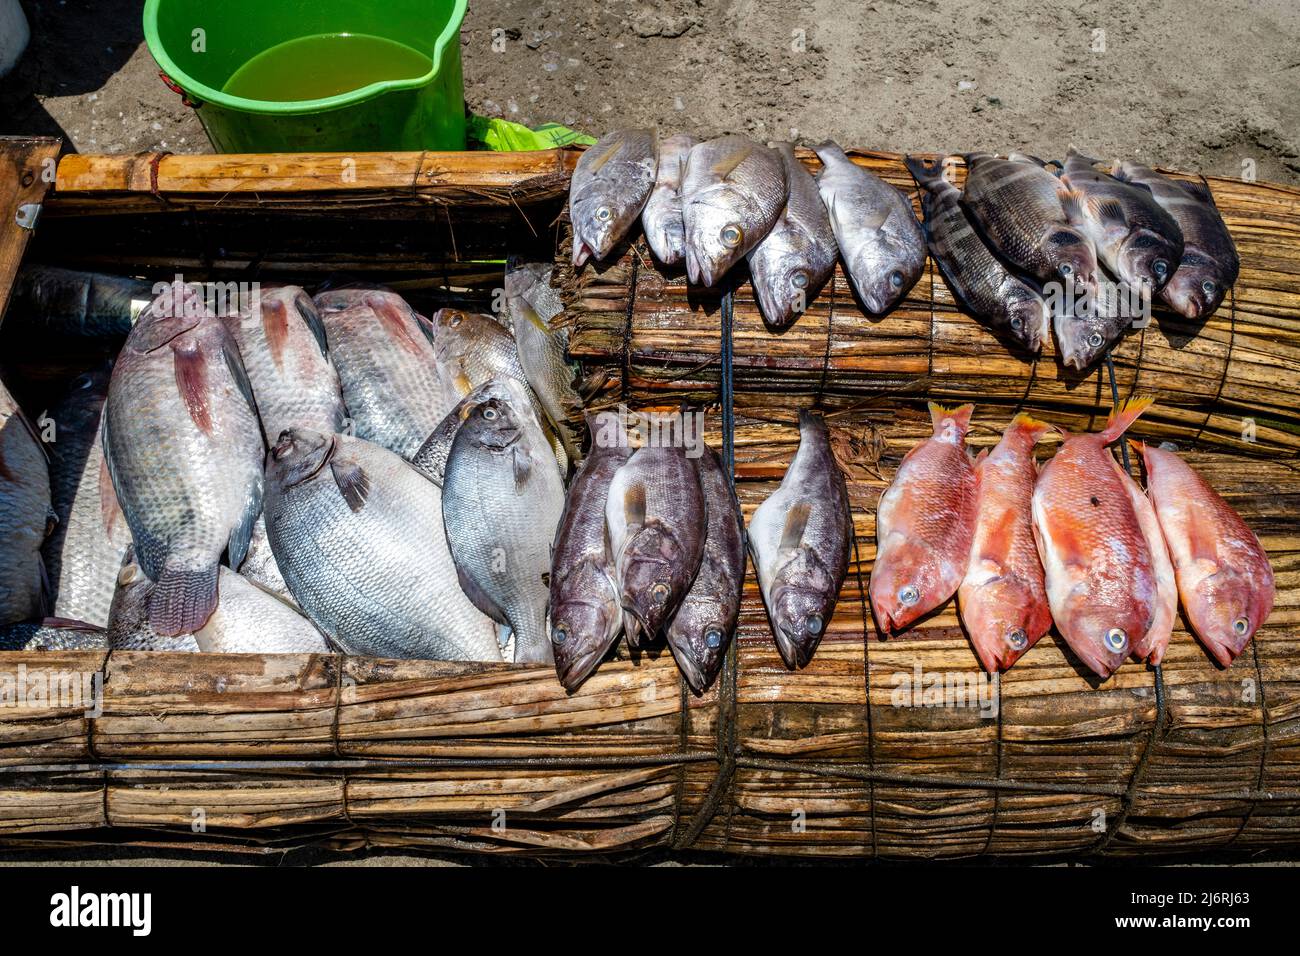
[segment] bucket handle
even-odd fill
[[[194,109],[197,109],[203,105],[202,101],[196,101],[192,100],[181,87],[164,72],[160,71],[158,74],[164,84],[173,92],[179,95],[184,106]]]

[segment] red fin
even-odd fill
[[[263,330],[272,359],[277,367],[283,369],[283,356],[289,333],[288,314],[283,301],[263,299],[260,303]]]
[[[173,347],[174,374],[179,393],[195,425],[206,435],[211,436],[213,432],[213,426],[207,393],[208,389],[208,373],[206,359],[196,348]]]
[[[423,357],[425,353],[420,343],[412,334],[409,312],[388,296],[373,295],[366,298],[366,303],[389,334],[404,350]]]
[[[1012,420],[1009,427],[1024,430],[1035,443],[1048,432],[1053,430],[1055,426],[1037,419],[1024,412],[1020,412]]]
[[[218,566],[214,564],[210,567],[198,570],[164,567],[155,586],[149,595],[148,614],[150,623],[158,635],[172,637],[197,631],[204,625],[217,607],[218,599]]]
[[[995,524],[985,530],[982,536],[992,547],[981,552],[980,559],[990,561],[1001,566],[1005,560],[1010,549],[1006,544],[1014,534],[1017,516],[1013,508],[1005,508]]]
[[[954,408],[947,408],[931,401],[928,406],[936,433],[945,419],[952,419],[960,434],[964,436],[969,427],[970,419],[974,409],[974,404],[967,404]]]
[[[1108,419],[1107,426],[1100,434],[1105,443],[1109,444],[1117,440],[1154,402],[1154,396],[1137,396],[1129,399],[1113,410]]]

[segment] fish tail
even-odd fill
[[[833,139],[828,139],[812,147],[812,148],[824,165],[828,163],[828,159],[849,161],[844,151]]]
[[[218,565],[198,569],[164,567],[149,597],[148,614],[150,624],[159,635],[172,637],[200,630],[215,610],[218,602]]]
[[[904,163],[909,172],[919,185],[928,190],[932,191],[946,181],[943,174],[943,164],[938,160],[931,162],[917,156],[907,155],[904,159]]]
[[[1054,425],[1040,420],[1025,412],[1020,412],[1011,420],[1010,427],[1022,430],[1036,443],[1048,432],[1056,429]]]
[[[969,427],[970,420],[975,406],[969,403],[953,408],[946,407],[934,402],[929,402],[928,407],[936,433],[945,420],[950,419],[955,423],[960,433],[964,436]]]
[[[1105,444],[1109,444],[1117,440],[1154,402],[1154,396],[1136,396],[1130,398],[1114,409],[1109,416],[1106,427],[1100,434]]]

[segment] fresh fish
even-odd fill
[[[655,129],[627,129],[610,132],[584,151],[577,162],[571,181],[569,212],[573,230],[573,266],[580,267],[592,257],[602,261],[634,223],[646,204],[655,180],[657,135]]]
[[[251,528],[261,508],[263,437],[253,397],[237,348],[222,322],[205,309],[192,291],[177,283],[155,301],[131,332],[114,366],[103,415],[102,443],[112,481],[131,533],[140,567],[156,585],[149,597],[149,620],[159,635],[172,636],[198,631],[218,603],[218,565],[224,551],[236,567],[244,558]]]
[[[654,185],[641,215],[641,219],[647,242],[656,258],[664,265],[674,265],[683,259],[685,252],[685,229],[683,220],[681,188],[688,152],[698,142],[692,135],[681,133],[659,141],[657,167]]]
[[[456,402],[441,383],[434,351],[432,326],[395,294],[379,290],[334,290],[321,306],[321,296],[317,300],[331,355],[338,372],[344,400],[356,436],[376,443],[406,458],[410,458]]]
[[[836,143],[828,141],[813,148],[824,165],[816,178],[821,198],[828,211],[838,245],[850,280],[866,308],[874,314],[884,314],[907,293],[920,277],[926,258],[925,238],[910,203],[904,194],[869,171],[853,163]]]
[[[980,661],[989,674],[1008,669],[1051,628],[1052,620],[1047,596],[1044,572],[1034,539],[1031,500],[1037,476],[1033,452],[1035,444],[1051,427],[1021,412],[1011,422],[993,452],[977,457],[974,533],[965,574],[958,591],[959,611]]]
[[[1072,149],[1067,154],[1060,182],[1069,190],[1062,198],[1067,218],[1092,240],[1103,263],[1121,282],[1134,289],[1148,287],[1153,294],[1161,291],[1177,269],[1182,256],[1184,240],[1177,223],[1155,200],[1149,190],[1119,180],[1094,168],[1096,162]]]
[[[272,550],[266,528],[265,513],[259,515],[253,526],[245,559],[237,568],[239,575],[294,608],[299,608],[280,571]]]
[[[772,229],[747,256],[755,295],[766,323],[772,331],[782,331],[794,323],[833,274],[838,255],[835,234],[815,180],[795,157],[793,145],[784,141],[773,146],[783,162],[788,185],[788,197],[783,211]]]
[[[146,280],[46,266],[29,266],[21,270],[16,277],[8,318],[21,329],[44,339],[76,337],[98,339],[123,339],[130,331],[133,324],[155,298],[154,284]]]
[[[933,435],[907,452],[890,486],[881,494],[876,517],[877,553],[869,584],[870,600],[878,627],[887,634],[900,632],[953,596],[966,575],[976,523],[976,475],[964,443],[974,406],[968,404],[951,410],[930,402]]]
[[[526,406],[517,411],[509,401],[493,398],[472,410],[456,434],[447,460],[442,491],[442,512],[447,541],[464,591],[479,609],[515,633],[515,662],[553,663],[551,645],[546,626],[551,550],[564,506],[564,486],[544,436]]]
[[[606,413],[589,419],[592,436],[591,449],[570,485],[552,551],[550,605],[552,647],[558,678],[567,691],[574,691],[591,674],[623,630],[621,600],[606,536],[606,507],[613,477],[633,453],[617,415]]]
[[[41,550],[52,516],[50,486],[47,461],[37,432],[5,387],[0,382],[0,625],[41,616],[48,608],[49,588]]]
[[[1059,355],[1065,367],[1081,372],[1103,357],[1107,350],[1120,339],[1131,323],[1131,318],[1108,293],[1105,285],[1099,285],[1095,289],[1081,290],[1075,285],[1075,295],[1062,298],[1052,310],[1053,323]]]
[[[1058,178],[1034,158],[1015,153],[1007,159],[986,153],[969,153],[962,156],[969,167],[963,193],[963,205],[979,225],[994,250],[1019,271],[1043,283],[1067,283],[1091,290],[1097,282],[1097,252],[1091,239],[1067,219],[1062,197],[1066,190]]]
[[[1268,618],[1275,599],[1275,578],[1269,559],[1258,538],[1235,511],[1214,489],[1176,454],[1157,447],[1141,445],[1147,476],[1147,489],[1172,560],[1178,590],[1189,625],[1209,653],[1224,667],[1229,666]]]
[[[121,569],[107,636],[109,645],[115,649],[194,651],[217,653],[329,653],[331,649],[325,639],[308,620],[295,610],[226,567],[220,568],[220,599],[216,609],[203,626],[194,632],[171,636],[158,634],[151,624],[149,612],[150,596],[155,587],[136,564],[128,563]]]
[[[495,625],[461,592],[443,528],[441,491],[404,460],[380,446],[355,437],[290,429],[271,451],[267,461],[266,521],[269,538],[279,568],[300,606],[312,621],[346,652],[374,656],[460,660],[501,661]]]
[[[222,317],[238,346],[254,393],[267,443],[273,444],[283,430],[295,426],[328,432],[343,431],[347,417],[338,374],[329,355],[324,325],[312,299],[298,286],[263,287],[257,300],[239,314]]]
[[[1125,161],[1112,171],[1118,180],[1149,190],[1154,200],[1176,221],[1184,241],[1182,256],[1173,275],[1160,293],[1161,297],[1174,311],[1188,319],[1206,319],[1216,311],[1228,291],[1237,281],[1240,262],[1235,245],[1206,184],[1172,180],[1141,164]]]
[[[690,589],[700,566],[706,532],[706,505],[695,460],[688,457],[684,448],[647,446],[637,449],[612,479],[606,504],[606,522],[620,600],[625,611],[624,628],[630,647],[641,647],[656,639]]]
[[[786,173],[779,154],[742,136],[730,135],[694,145],[688,155],[680,189],[685,240],[685,258],[689,282],[711,286],[722,279],[731,267],[759,243],[773,228],[785,207],[787,196]]]
[[[1142,495],[1107,450],[1151,403],[1150,399],[1131,399],[1113,412],[1105,429],[1099,433],[1071,435],[1041,471],[1032,498],[1035,540],[1044,566],[1049,602],[1056,627],[1079,658],[1102,679],[1108,678],[1135,647],[1145,644],[1161,610],[1156,563],[1149,540],[1134,504]]]
[[[713,682],[721,668],[736,626],[742,595],[746,560],[743,523],[740,507],[718,454],[707,446],[697,465],[706,503],[707,527],[703,554],[698,574],[667,629],[667,642],[686,681],[696,694],[702,694]]]
[[[131,534],[116,497],[101,443],[101,413],[107,396],[112,367],[107,363],[74,379],[65,398],[49,414],[54,425],[53,440],[49,443],[52,504],[57,521],[42,550],[55,598],[54,615],[105,628],[123,557],[131,542]]]
[[[905,160],[906,166],[923,189],[922,202],[928,247],[954,296],[983,324],[1031,352],[1038,352],[1049,336],[1050,310],[1039,291],[1008,269],[987,245],[960,204],[961,192],[946,179],[941,164],[928,164],[919,158],[908,156]]]
[[[800,411],[800,446],[779,487],[753,512],[748,529],[748,541],[762,595],[779,652],[788,668],[807,666],[828,627],[847,571],[853,532],[846,483],[832,453],[824,420],[809,410]]]
[[[0,651],[71,651],[108,649],[107,634],[103,629],[84,622],[57,618],[48,618],[40,621],[22,622],[0,626]]]

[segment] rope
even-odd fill
[[[1213,399],[1208,407],[1200,429],[1193,440],[1193,444],[1198,443],[1210,421],[1214,409],[1218,404],[1229,373],[1235,341],[1236,314],[1235,305],[1235,285],[1229,289],[1230,301],[1230,334],[1227,352],[1225,356],[1222,374]]]
[[[1255,791],[1249,808],[1236,832],[1226,845],[1230,846],[1236,844],[1245,831],[1260,803],[1260,794],[1263,788],[1267,768],[1271,739],[1269,733],[1269,716],[1258,652],[1258,640],[1251,639],[1252,653],[1260,703],[1262,745],[1259,765],[1256,778]]]
[[[346,668],[346,655],[334,655],[336,670],[334,692],[334,706],[331,724],[331,735],[335,758],[341,761],[346,759],[341,749],[340,731],[342,702],[344,682],[343,678]],[[350,779],[348,771],[344,768],[339,775],[341,808],[342,815],[349,825],[356,827],[356,822],[351,818],[348,805],[348,791]]]
[[[829,370],[829,363],[832,351],[833,335],[833,324],[835,316],[835,310],[838,269],[832,271],[830,282],[830,296],[826,332],[826,341],[820,378],[813,407],[820,409],[823,405],[825,389]]]
[[[639,270],[639,257],[633,254],[627,302],[621,348],[621,386],[623,401],[626,402],[630,386],[631,359],[630,352],[634,311],[637,292],[637,286]]]

